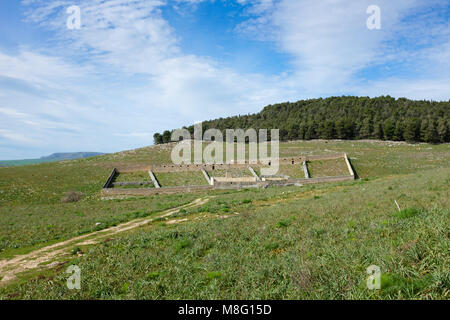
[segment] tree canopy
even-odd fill
[[[439,102],[422,100],[411,100],[404,98],[395,99],[389,96],[384,96],[375,98],[347,96],[323,98],[281,103],[267,106],[259,113],[221,118],[203,122],[203,132],[213,127],[224,132],[227,129],[280,129],[280,140],[339,139],[349,140],[358,139],[375,139],[417,142],[439,143],[450,142],[450,101]],[[162,135],[155,133],[155,144],[170,142],[170,131],[166,130]],[[194,126],[192,125],[186,128],[193,134]]]

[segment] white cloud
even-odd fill
[[[5,129],[0,129],[0,139],[2,138],[4,139],[11,140],[14,142],[25,144],[27,145],[35,142],[35,140],[28,137],[21,133],[20,133]]]
[[[29,8],[28,20],[55,31],[56,37],[51,46],[40,48],[40,54],[24,48],[16,57],[0,52],[0,77],[14,78],[37,89],[33,91],[14,86],[8,88],[8,94],[0,96],[0,104],[11,110],[30,115],[25,119],[1,118],[0,125],[8,130],[36,140],[42,145],[51,145],[56,150],[84,150],[115,151],[152,144],[152,133],[189,124],[196,119],[207,119],[239,113],[257,112],[264,105],[296,96],[287,89],[277,85],[281,78],[264,76],[256,74],[243,74],[235,70],[224,68],[210,58],[183,54],[179,48],[177,36],[167,22],[162,17],[159,9],[163,1],[127,1],[123,0],[105,1],[80,1],[82,24],[82,30],[69,30],[65,28],[65,8],[74,3],[70,1],[35,1],[24,1]]]
[[[29,117],[29,115],[25,113],[17,111],[17,110],[10,108],[8,108],[0,107],[0,113],[4,114],[4,115],[16,118],[25,118]]]
[[[24,81],[36,87],[40,87],[44,86],[48,87],[55,88],[62,82],[67,82],[80,77],[86,72],[86,67],[75,66],[65,62],[61,58],[33,52],[25,50],[21,50],[17,56],[11,56],[0,52],[0,76],[7,77],[14,79]]]
[[[386,94],[416,98],[448,99],[450,46],[448,23],[427,24],[404,21],[405,17],[422,6],[423,2],[414,0],[376,1],[382,9],[382,31],[369,31],[366,27],[366,8],[373,1],[251,0],[235,0],[248,8],[245,13],[248,20],[236,29],[259,40],[276,42],[279,50],[290,55],[291,68],[281,75],[246,74],[234,69],[226,68],[211,58],[185,54],[180,48],[177,33],[162,16],[161,7],[170,4],[182,4],[197,5],[205,0],[160,1],[156,0],[81,0],[74,2],[70,0],[24,0],[23,4],[27,10],[27,21],[53,31],[55,37],[48,44],[37,49],[22,48],[16,56],[0,52],[0,77],[16,80],[0,91],[1,136],[19,145],[31,142],[41,149],[50,146],[55,151],[95,150],[108,152],[151,144],[153,132],[189,124],[197,120],[259,111],[266,104],[311,97],[346,94],[377,95]],[[369,82],[362,82],[359,73],[369,67],[398,63],[414,65],[415,78],[389,75]],[[80,5],[82,25],[81,30],[67,30],[66,25],[67,16],[65,9],[74,4]],[[415,39],[429,38],[432,33],[436,41],[424,44],[420,50],[401,47],[397,42],[400,36],[413,43]]]
[[[423,82],[421,78],[427,78],[432,74],[447,81],[448,67],[448,58],[450,54],[449,41],[448,22],[434,23],[439,13],[422,10],[428,6],[444,5],[436,1],[425,2],[414,0],[402,0],[396,1],[380,0],[375,3],[381,8],[382,24],[381,30],[368,30],[366,26],[366,8],[374,2],[370,0],[355,1],[351,0],[338,1],[332,0],[317,1],[311,0],[280,0],[275,4],[267,7],[263,14],[252,17],[239,26],[237,30],[258,39],[275,41],[281,51],[290,54],[293,67],[293,74],[289,85],[310,96],[326,95],[355,92],[354,88],[362,86],[357,75],[365,69],[385,64],[395,64],[410,63],[417,67],[418,62],[421,73],[416,73],[418,84]],[[387,78],[383,80],[390,83],[385,87],[400,86],[394,91],[402,95],[410,92],[401,90],[401,75],[396,79]],[[428,97],[433,98],[448,95],[448,90],[443,91],[433,90]],[[418,50],[417,45],[425,39],[436,39],[434,43],[427,43],[424,48]],[[411,44],[411,50],[398,43],[406,38]],[[243,0],[240,2],[253,3],[258,7],[260,1]],[[405,18],[412,14],[416,15],[415,20],[410,21]],[[443,88],[440,84],[435,88]]]

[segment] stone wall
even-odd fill
[[[111,187],[115,177],[117,173],[118,173],[116,168],[114,168],[111,173],[104,185],[103,188],[106,189],[104,188],[109,188]]]
[[[114,188],[102,189],[102,196],[128,195],[137,196],[146,196],[160,194],[169,194],[186,193],[200,191],[211,190],[215,187],[207,185],[209,186],[196,186],[188,187],[184,186],[178,187],[167,187],[156,189],[158,188],[138,189],[132,189]]]
[[[269,158],[267,159],[260,159],[257,164],[251,163],[247,160],[243,163],[219,164],[186,164],[178,165],[172,164],[158,165],[136,164],[116,167],[118,173],[128,173],[140,171],[152,171],[156,173],[163,172],[197,171],[201,169],[208,170],[222,169],[239,168],[248,168],[249,165],[267,165],[273,160]],[[279,164],[301,164],[306,161],[321,160],[327,160],[344,158],[346,154],[344,153],[337,153],[339,154],[323,155],[312,155],[284,157],[279,158]]]
[[[249,168],[248,163],[244,164],[186,165],[164,165],[160,166],[134,165],[125,167],[115,168],[109,177],[102,190],[102,196],[125,195],[144,196],[158,194],[167,194],[184,193],[209,190],[220,189],[261,188],[271,186],[282,186],[311,184],[329,182],[351,181],[355,179],[354,173],[346,154],[334,154],[332,155],[296,157],[288,157],[280,158],[280,164],[304,165],[305,161],[322,160],[327,160],[343,158],[346,162],[350,175],[342,176],[298,179],[290,178],[286,179],[259,181],[255,176],[238,178],[216,177],[212,178],[215,185],[201,186],[186,186],[157,188],[139,189],[117,188],[111,188],[115,175],[119,173],[123,173],[141,171],[148,171],[151,177],[153,172],[174,172],[208,170],[235,168]],[[269,160],[261,160],[260,164]]]
[[[237,182],[215,182],[214,186],[193,186],[167,187],[158,189],[154,188],[144,189],[126,189],[114,188],[102,189],[102,195],[105,196],[124,195],[145,196],[159,194],[168,194],[185,193],[209,190],[222,190],[231,189],[254,188],[258,188],[274,186],[283,187],[283,186],[312,184],[328,182],[337,182],[350,181],[354,180],[354,176],[339,176],[335,177],[327,177],[304,179],[292,179],[276,181],[259,181]]]

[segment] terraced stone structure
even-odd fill
[[[254,188],[265,188],[271,186],[280,186],[296,185],[355,180],[355,175],[349,160],[346,154],[334,154],[323,156],[307,156],[285,157],[279,159],[279,174],[265,177],[260,174],[262,168],[272,165],[271,159],[264,159],[255,164],[246,163],[217,164],[161,165],[157,166],[145,165],[137,165],[114,168],[107,180],[102,190],[102,196],[127,195],[141,196],[159,194],[167,194],[193,192],[204,190]]]

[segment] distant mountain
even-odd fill
[[[40,160],[51,161],[74,160],[72,159],[76,159],[85,158],[102,155],[105,153],[91,152],[75,152],[71,153],[54,153],[48,156],[42,157],[41,156]]]
[[[0,161],[0,167],[16,166],[20,166],[48,162],[54,162],[58,161],[71,160],[85,158],[102,155],[105,153],[91,152],[72,152],[70,153],[56,153],[36,159],[12,160],[8,160]]]

